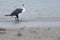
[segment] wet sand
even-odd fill
[[[18,20],[21,22],[35,22],[33,21],[37,22],[35,21],[41,21],[39,22],[44,21],[60,21],[60,17],[33,17],[31,18],[22,18]],[[0,22],[8,22],[6,21],[11,22],[12,22],[16,19],[12,18],[0,18]]]
[[[4,31],[6,33],[1,32],[4,34],[0,34],[0,40],[60,40],[60,27],[33,27],[29,28],[27,27],[23,27],[25,28],[21,28],[13,29],[15,28],[11,29],[6,29],[8,30]]]

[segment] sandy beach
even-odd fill
[[[26,27],[22,27],[24,28],[14,29],[8,29],[5,31],[1,33],[3,34],[0,34],[0,40],[60,40],[60,30],[59,32],[60,28],[60,27],[32,27],[30,28]],[[0,32],[1,32],[1,31],[0,30]]]

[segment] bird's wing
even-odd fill
[[[19,8],[18,10],[18,8],[12,12],[11,15],[16,15],[22,12],[23,9]]]

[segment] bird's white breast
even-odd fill
[[[22,10],[23,8],[22,13],[25,12],[25,8],[22,6],[21,5]]]
[[[25,8],[24,7],[22,12],[25,12]]]

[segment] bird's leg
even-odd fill
[[[19,16],[17,14],[15,20],[19,20]]]
[[[17,22],[19,20],[16,16],[15,19]]]

